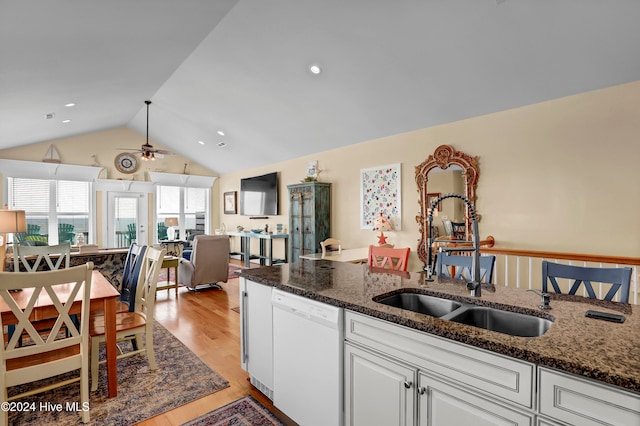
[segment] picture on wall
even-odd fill
[[[225,192],[224,195],[224,213],[227,214],[237,214],[237,193],[238,192],[235,191],[231,192]]]
[[[441,196],[441,193],[428,193],[427,196],[427,208],[430,208],[433,203],[438,198]],[[438,211],[442,211],[442,202],[438,202],[440,203],[437,203],[436,208]]]
[[[360,200],[361,207],[360,216],[360,228],[372,230],[374,228],[376,219],[381,214],[389,219],[392,226],[393,230],[401,230],[401,164],[392,164],[373,168],[361,169],[360,174],[361,189]]]

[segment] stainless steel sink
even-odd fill
[[[376,302],[390,306],[436,317],[441,317],[450,313],[461,307],[462,303],[450,300],[417,293],[400,293],[379,299],[373,298]]]
[[[475,306],[469,306],[447,317],[450,321],[469,325],[514,336],[529,337],[535,337],[543,335],[552,325],[552,321],[534,316],[485,307]]]

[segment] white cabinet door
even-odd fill
[[[640,425],[640,395],[625,391],[625,390],[551,369],[539,367],[539,411],[544,415],[569,424],[590,426],[615,425]]]
[[[462,425],[485,426],[532,426],[534,422],[534,416],[530,414],[495,403],[489,400],[478,396],[470,391],[455,387],[426,374],[420,372],[418,384],[418,425],[423,426],[458,426]]]
[[[272,323],[271,286],[256,283],[241,277],[240,282],[241,335],[241,356],[242,368],[249,373],[252,384],[272,400],[273,396],[273,366]]]
[[[387,426],[391,425],[408,426],[415,424],[416,369],[346,343],[345,348],[345,425],[352,426]]]

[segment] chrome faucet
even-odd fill
[[[463,195],[452,193],[442,195],[432,202],[428,210],[428,224],[429,228],[428,249],[428,259],[429,265],[426,266],[427,275],[427,279],[430,279],[433,273],[433,268],[431,264],[433,239],[432,234],[433,212],[437,205],[443,200],[449,198],[457,198],[463,201],[469,209],[472,223],[472,231],[473,255],[471,271],[471,281],[467,283],[467,287],[470,291],[473,297],[481,297],[481,289],[480,278],[481,278],[479,257],[480,255],[480,238],[478,228],[478,223],[476,211],[471,201]],[[465,249],[455,247],[454,251],[462,251]]]

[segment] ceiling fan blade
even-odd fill
[[[171,152],[166,150],[154,150],[155,153],[165,155],[173,155],[175,154]]]

